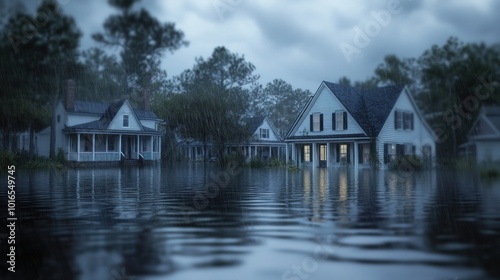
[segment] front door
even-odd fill
[[[123,136],[122,141],[122,152],[125,156],[125,159],[131,159],[132,151],[133,140],[131,136]]]
[[[327,165],[327,161],[326,163],[327,157],[327,153],[326,144],[320,144],[319,147],[319,167],[326,167]]]

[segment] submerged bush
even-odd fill
[[[249,166],[253,168],[260,168],[265,166],[264,160],[263,162],[260,158],[254,158],[249,162]]]
[[[423,162],[421,158],[419,156],[415,155],[405,155],[403,156],[399,156],[394,160],[389,163],[389,169],[391,170],[404,171],[408,172],[409,171],[414,171],[423,169]]]
[[[277,158],[273,158],[269,161],[268,166],[271,167],[281,167],[285,166],[284,162]]]

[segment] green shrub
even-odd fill
[[[2,169],[4,169],[8,166],[11,165],[16,164],[18,159],[18,155],[16,153],[9,151],[0,151],[0,165]]]
[[[260,168],[264,166],[266,164],[259,158],[254,158],[249,162],[249,166],[253,168]]]
[[[290,171],[297,172],[295,171],[301,170],[299,168],[293,160],[289,161],[287,163],[287,169]]]
[[[480,173],[481,177],[486,178],[499,178],[500,176],[500,168],[490,167],[489,168],[485,168],[480,171]]]
[[[421,170],[423,167],[423,162],[421,158],[419,156],[415,155],[405,155],[403,156],[399,156],[394,160],[389,163],[389,169],[392,170],[403,171],[407,172],[410,171]]]
[[[66,159],[64,151],[62,148],[59,148],[58,151],[56,158],[56,162],[60,164],[64,164],[66,163]]]
[[[246,160],[244,155],[237,153],[231,153],[233,154],[226,155],[225,154],[224,159],[226,163],[232,162],[235,163],[239,165],[244,165]]]
[[[271,167],[283,167],[285,165],[282,161],[277,158],[273,158],[269,161],[268,166]]]

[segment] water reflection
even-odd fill
[[[207,187],[214,186],[214,174],[224,174],[217,167],[200,164],[127,168],[71,169],[61,171],[19,171],[17,194],[21,225],[18,234],[19,254],[27,256],[19,266],[16,276],[25,279],[111,279],[124,273],[144,279],[220,279],[225,277],[241,279],[281,279],[283,272],[313,254],[319,238],[333,236],[328,241],[333,253],[319,264],[311,279],[329,279],[333,270],[341,279],[384,279],[389,278],[420,279],[452,279],[456,277],[476,279],[499,276],[496,265],[500,259],[498,237],[500,229],[500,182],[482,181],[473,173],[463,174],[433,171],[403,174],[399,172],[324,168],[317,169],[307,168],[294,173],[284,169],[244,169],[240,174],[228,176],[222,187],[207,191]],[[6,201],[5,194],[0,194],[1,202]]]

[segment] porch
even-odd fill
[[[66,158],[68,161],[87,162],[108,162],[119,161],[123,159],[134,160],[142,160],[153,161],[161,159],[161,136],[151,135],[110,134],[88,133],[65,134],[66,152]]]
[[[299,166],[328,167],[337,166],[335,167],[352,166],[356,168],[363,167],[369,167],[370,163],[371,145],[369,140],[349,141],[307,142],[287,143],[286,152],[286,158],[294,161]]]

